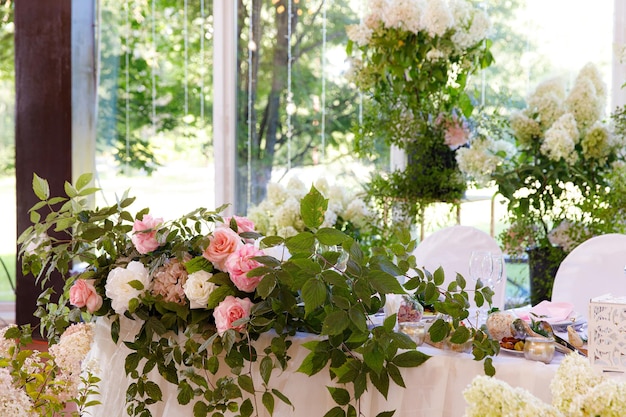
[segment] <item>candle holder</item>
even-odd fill
[[[527,337],[524,342],[524,355],[526,359],[543,362],[547,364],[551,362],[554,356],[555,348],[553,338],[533,337]]]
[[[405,334],[411,338],[416,344],[418,347],[424,343],[426,334],[424,323],[420,322],[414,322],[408,321],[406,322],[399,322],[398,325],[399,331]]]

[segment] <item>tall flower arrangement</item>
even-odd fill
[[[596,65],[588,64],[581,69],[568,91],[562,78],[549,79],[539,84],[526,100],[526,107],[512,114],[509,119],[510,133],[514,141],[515,151],[511,152],[509,146],[500,138],[483,137],[475,141],[470,148],[458,150],[457,160],[462,171],[472,179],[484,182],[494,181],[500,194],[506,198],[510,225],[501,235],[506,251],[513,256],[528,251],[532,271],[535,265],[551,266],[541,270],[546,274],[535,281],[531,273],[531,303],[536,303],[551,296],[553,274],[564,256],[581,242],[597,234],[624,231],[624,220],[612,215],[620,213],[610,207],[617,198],[612,194],[623,188],[623,157],[624,135],[615,134],[611,121],[605,116],[607,91]]]
[[[461,198],[466,188],[465,181],[458,169],[454,155],[456,150],[468,141],[468,120],[474,108],[472,99],[466,90],[470,75],[492,63],[488,35],[490,27],[489,19],[484,12],[465,0],[371,0],[369,4],[369,11],[362,24],[350,26],[347,31],[349,39],[348,52],[352,55],[353,71],[350,77],[367,98],[363,125],[358,127],[357,148],[368,156],[378,149],[377,142],[381,139],[406,151],[408,163],[405,169],[379,175],[371,181],[371,194],[382,200],[391,200],[402,205],[404,211],[411,215],[418,213],[428,204],[438,201],[455,202]]]
[[[510,116],[510,129],[516,149],[513,153],[504,141],[485,137],[458,152],[457,160],[462,171],[472,178],[485,182],[494,180],[499,192],[507,199],[511,228],[502,236],[511,254],[518,253],[529,247],[561,246],[568,252],[593,234],[598,225],[595,220],[605,207],[607,200],[623,166],[623,135],[616,135],[606,114],[607,89],[596,66],[589,63],[580,70],[568,92],[562,78],[549,79],[539,84],[527,99],[526,107]]]
[[[405,334],[394,332],[395,314],[375,328],[368,317],[380,310],[389,294],[405,294],[411,289],[427,295],[426,303],[433,304],[448,320],[439,319],[430,327],[431,340],[462,344],[472,339],[476,360],[484,360],[486,373],[494,374],[491,358],[500,346],[480,329],[460,325],[468,316],[469,296],[463,276],[445,290],[438,287],[445,280],[441,268],[432,274],[417,269],[411,253],[415,246],[408,231],[400,232],[394,247],[378,247],[374,254],[365,253],[354,239],[338,229],[323,226],[329,202],[314,187],[300,200],[300,216],[306,230],[288,238],[260,235],[249,218],[223,218],[218,212],[201,208],[170,222],[141,210],[134,216],[126,208],[134,201],[125,193],[113,206],[90,209],[86,198],[98,190],[89,186],[91,175],[82,175],[75,184],[65,183],[65,196],[51,196],[47,181],[34,175],[33,188],[40,201],[29,210],[33,223],[18,239],[24,274],[32,273],[42,283],[56,270],[65,278],[65,289],[53,300],[50,289],[43,292],[39,300],[42,331],[54,342],[70,323],[108,320],[112,340],[129,348],[124,368],[131,382],[126,391],[126,409],[130,415],[151,416],[150,405],[163,400],[163,388],[147,376],[153,370],[178,389],[177,401],[182,405],[193,404],[194,415],[220,415],[229,410],[250,417],[261,405],[272,414],[276,400],[292,405],[284,394],[271,385],[272,374],[284,371],[291,360],[288,350],[297,331],[320,335],[319,339],[304,346],[311,351],[298,368],[308,376],[329,369],[332,398],[338,403],[329,414],[355,414],[363,391],[372,387],[385,394],[391,381],[404,386],[398,367],[418,366],[428,359]],[[480,287],[473,289],[476,300],[491,300],[492,290]],[[128,320],[135,322],[138,332],[124,341]],[[257,362],[263,384],[254,384],[252,362]],[[271,339],[265,347],[253,345],[264,333]],[[69,272],[72,264],[82,265],[74,275]],[[397,276],[406,276],[405,286],[400,285]]]

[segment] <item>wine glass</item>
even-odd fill
[[[500,253],[491,253],[492,267],[492,273],[490,279],[487,284],[492,290],[497,285],[501,283],[505,275],[505,262],[504,255]]]
[[[493,282],[494,271],[493,254],[489,251],[479,250],[477,251],[472,251],[469,260],[469,273],[472,279],[477,282],[480,281],[483,285],[487,285],[493,287],[492,280]],[[476,318],[479,325],[486,321],[487,312],[483,303],[483,306],[479,307],[476,312]],[[500,271],[501,276],[502,271]]]
[[[471,278],[475,281],[480,281],[486,285],[492,279],[493,271],[492,253],[489,251],[480,250],[476,251],[472,251],[469,260],[469,271]]]

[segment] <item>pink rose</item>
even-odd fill
[[[248,277],[247,273],[253,269],[263,265],[262,264],[251,258],[264,255],[263,251],[256,248],[250,244],[245,244],[230,256],[226,261],[226,270],[230,275],[231,280],[239,290],[246,292],[253,292],[263,277],[262,276]]]
[[[240,331],[244,329],[246,325],[241,325],[233,327],[232,323],[242,318],[249,317],[251,308],[253,304],[248,298],[242,299],[231,296],[227,296],[215,309],[213,313],[217,329],[219,335],[221,335],[227,330],[231,328],[235,330]]]
[[[203,252],[203,256],[215,265],[219,270],[226,271],[225,265],[227,258],[240,247],[243,246],[243,242],[236,232],[229,228],[221,227],[215,230],[213,234],[209,238],[210,242],[208,246]]]
[[[231,219],[234,218],[237,225],[238,233],[247,232],[255,232],[255,225],[253,221],[245,217],[234,216],[230,217],[224,217],[224,222],[223,226],[230,227]]]
[[[132,229],[134,233],[131,238],[132,242],[139,253],[146,254],[153,251],[159,247],[160,245],[156,238],[158,226],[163,223],[163,218],[153,218],[150,214],[144,215],[142,220],[135,220],[134,224]]]
[[[70,303],[79,308],[86,307],[89,313],[93,313],[99,310],[103,303],[103,299],[97,292],[94,285],[95,280],[91,279],[77,279],[74,283],[69,292],[70,296]]]

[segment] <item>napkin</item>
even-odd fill
[[[547,321],[549,323],[561,322],[567,320],[573,312],[573,304],[568,302],[553,302],[544,300],[527,311],[518,313],[518,316],[524,320],[528,321],[532,319],[538,320],[539,319]]]

